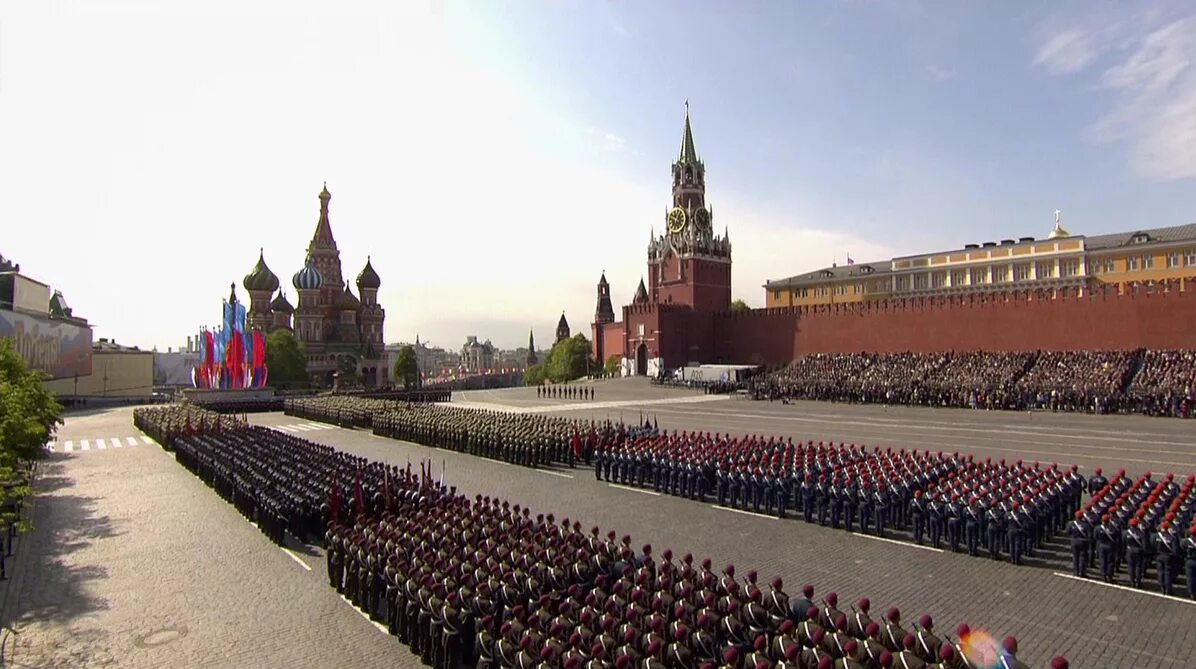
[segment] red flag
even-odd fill
[[[365,511],[364,497],[361,476],[361,470],[359,466],[356,472],[355,488],[354,492],[358,515],[363,515]]]
[[[573,452],[575,457],[581,457],[582,453],[582,446],[580,438],[576,428],[574,428],[572,439],[571,443]]]
[[[330,510],[331,520],[333,523],[337,523],[339,519],[340,509],[340,499],[339,488],[333,478],[330,485]]]

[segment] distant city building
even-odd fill
[[[440,347],[430,346],[420,340],[418,334],[415,343],[411,344],[416,357],[417,365],[422,378],[434,378],[440,376],[445,370],[456,369],[460,363],[460,354]],[[386,349],[389,369],[393,369],[398,353],[408,343],[402,342],[400,343],[387,345]]]
[[[495,350],[490,341],[480,342],[476,336],[469,336],[461,350],[461,366],[468,372],[478,372],[493,369],[495,365]]]
[[[534,337],[534,333],[529,330],[529,344],[524,362],[525,362],[526,367],[531,367],[538,364],[538,357],[535,350]]]
[[[279,279],[266,265],[263,254],[242,283],[251,296],[247,327],[267,331],[284,328],[293,330],[307,357],[307,371],[330,387],[335,373],[360,374],[366,387],[386,385],[390,375],[383,338],[385,311],[377,302],[380,279],[369,258],[356,279],[359,297],[353,293],[343,278],[339,251],[330,226],[329,215],[330,194],[325,185],[319,195],[320,211],[317,227],[308,248],[305,264],[291,279],[298,296],[296,305],[292,306],[282,291],[272,298],[279,287]]]
[[[570,338],[570,328],[563,311],[556,328],[556,338],[554,344],[558,344],[563,341]]]

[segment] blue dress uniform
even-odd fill
[[[977,557],[980,537],[980,511],[977,504],[977,500],[973,497],[965,509],[964,516],[964,524],[965,536],[968,554],[973,557]]]
[[[829,487],[829,491],[831,510],[831,526],[836,529],[839,529],[843,508],[843,502],[841,485],[840,481],[837,477]]]
[[[1172,592],[1178,565],[1179,551],[1180,547],[1177,539],[1171,531],[1169,523],[1165,521],[1155,536],[1156,564],[1160,589],[1163,593],[1170,596]]]
[[[933,547],[937,549],[941,548],[941,542],[943,526],[943,510],[941,502],[937,499],[932,499],[927,506],[928,523]]]
[[[817,502],[817,507],[819,524],[823,526],[827,525],[827,515],[830,499],[830,487],[825,476],[823,476],[816,488]]]
[[[1086,579],[1087,573],[1089,552],[1090,529],[1083,517],[1082,512],[1077,511],[1075,519],[1068,525],[1067,532],[1069,536],[1073,558],[1073,569],[1076,576]]]
[[[813,515],[815,507],[817,495],[817,487],[813,480],[813,474],[807,474],[801,485],[801,489],[802,509],[805,522],[809,523],[813,523]]]
[[[1131,585],[1140,588],[1145,575],[1146,564],[1145,560],[1148,546],[1148,540],[1140,528],[1138,518],[1131,518],[1130,526],[1125,535],[1126,558]]]
[[[885,534],[886,521],[888,518],[890,503],[888,493],[882,482],[873,494],[876,531],[876,535],[883,538]]]
[[[1112,583],[1115,571],[1115,551],[1117,531],[1108,514],[1102,516],[1102,522],[1096,533],[1097,550],[1102,577],[1106,583]]]
[[[1023,532],[1025,519],[1020,510],[1019,504],[1015,502],[1012,506],[1008,519],[1006,532],[1011,564],[1020,565],[1021,561],[1023,546]]]
[[[922,491],[918,490],[915,494],[914,498],[910,503],[909,515],[913,530],[913,538],[918,545],[922,545],[925,527],[925,517],[926,511],[925,504],[922,498]]]
[[[949,543],[952,551],[957,552],[959,551],[962,527],[961,509],[957,503],[958,495],[955,495],[952,499],[945,507],[944,515],[946,519]]]
[[[1185,573],[1189,595],[1191,599],[1196,600],[1196,525],[1193,525],[1188,536],[1183,543],[1185,559]]]
[[[999,560],[1001,552],[1001,541],[1002,535],[1005,530],[1005,519],[1003,510],[999,507],[995,507],[988,510],[985,515],[987,535],[987,546],[990,554],[990,558],[994,560]]]

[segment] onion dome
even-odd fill
[[[341,294],[340,305],[339,304],[341,310],[357,310],[361,305],[360,300],[352,294],[348,285],[346,285],[343,293]]]
[[[324,284],[324,278],[309,257],[304,267],[293,275],[292,283],[297,290],[318,290],[322,288]]]
[[[363,270],[358,275],[356,279],[356,284],[360,292],[369,289],[377,290],[380,286],[380,278],[372,266],[369,255],[367,258],[367,263]]]
[[[259,259],[251,272],[244,277],[243,285],[247,291],[267,291],[272,292],[278,289],[280,284],[278,278],[267,266],[264,260],[264,249],[260,252]]]
[[[270,307],[272,311],[288,314],[294,313],[294,309],[281,290],[278,294],[271,302]]]

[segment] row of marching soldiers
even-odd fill
[[[480,495],[472,499],[427,486],[397,494],[381,515],[328,526],[328,582],[407,645],[434,669],[698,669],[858,669],[888,667],[950,669],[986,666],[993,656],[1003,658],[1010,669],[1026,666],[1017,659],[1017,641],[1009,636],[999,645],[989,636],[960,625],[954,638],[938,633],[929,614],[906,628],[896,607],[874,621],[867,598],[842,611],[835,592],[815,600],[813,586],[805,585],[799,597],[789,598],[779,577],[764,586],[753,571],[740,578],[733,564],[714,572],[709,559],[696,564],[689,554],[677,560],[667,549],[658,559],[649,545],[633,551],[630,537],[581,528],[580,524]],[[1066,661],[1058,657],[1051,667],[1066,667]]]
[[[896,607],[874,620],[868,599],[842,611],[835,592],[816,599],[811,585],[791,599],[779,577],[763,586],[752,571],[740,577],[732,564],[716,572],[709,560],[677,559],[667,549],[657,558],[650,545],[634,551],[630,537],[592,530],[494,498],[463,496],[433,481],[430,464],[418,473],[359,458],[290,435],[262,428],[235,428],[189,434],[175,440],[176,450],[195,471],[227,469],[210,480],[235,478],[239,509],[253,513],[263,531],[276,540],[288,533],[310,537],[311,522],[323,523],[328,582],[371,617],[379,621],[435,669],[581,669],[854,669],[888,667],[941,669],[980,666],[977,658],[1003,657],[1010,668],[1018,667],[1016,639],[996,644],[986,635],[957,627],[956,638],[937,632],[929,615],[906,627]],[[151,427],[179,417],[167,411],[143,420]],[[273,504],[274,524],[260,522],[263,508]],[[1053,667],[1067,666],[1060,657]]]

